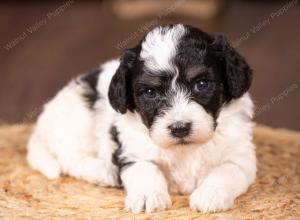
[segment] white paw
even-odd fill
[[[96,184],[103,186],[109,186],[114,187],[119,186],[118,173],[117,169],[115,169],[115,167],[111,166],[113,167],[101,167],[100,169],[96,169],[95,172],[95,180]]]
[[[224,211],[228,209],[233,205],[234,201],[234,197],[227,192],[226,190],[221,187],[220,188],[212,186],[200,186],[191,194],[190,199],[190,205],[191,209],[195,211],[210,212]]]
[[[113,186],[111,187],[119,186],[118,176],[118,172],[117,168],[113,165],[107,164],[103,161],[98,159],[93,159],[85,163],[86,166],[84,171],[84,175],[82,178],[90,182],[95,183],[102,186]]]
[[[96,184],[103,186],[118,187],[120,184],[118,179],[119,179],[118,175],[118,171],[113,168],[109,168],[109,169],[102,170],[102,172],[99,172],[97,177],[96,178]]]
[[[42,169],[42,173],[49,179],[53,180],[54,179],[58,179],[60,176],[61,171],[59,165],[57,163],[53,163],[52,166],[46,166]]]
[[[170,207],[171,205],[171,200],[169,195],[168,192],[149,192],[147,193],[136,193],[128,194],[125,201],[125,209],[134,213],[138,213],[143,211],[144,210],[148,213],[160,211],[162,211]]]

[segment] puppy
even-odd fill
[[[190,194],[190,207],[195,211],[210,212],[226,210],[232,206],[236,197],[245,192],[256,176],[256,164],[255,147],[252,142],[252,128],[253,104],[247,92],[251,84],[252,72],[244,58],[232,48],[223,36],[208,34],[188,25],[177,24],[157,27],[148,33],[136,47],[125,50],[121,58],[104,64],[94,71],[81,75],[70,82],[50,101],[46,104],[28,144],[28,161],[31,166],[42,173],[50,179],[54,179],[64,174],[105,186],[124,187],[127,193],[125,209],[136,213],[142,211],[151,212],[165,210],[171,206],[170,193]]]

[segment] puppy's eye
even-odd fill
[[[143,93],[144,96],[150,99],[154,99],[157,95],[157,92],[153,89],[151,88],[147,88],[149,89],[146,89]]]
[[[201,80],[196,81],[195,85],[194,86],[194,91],[196,92],[200,92],[208,88],[209,84],[209,81],[203,79]]]

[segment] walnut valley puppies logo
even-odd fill
[[[255,113],[256,117],[265,112],[269,111],[271,108],[273,106],[279,103],[286,98],[293,92],[298,88],[298,84],[296,82],[285,89],[275,96],[271,97],[267,103],[263,105],[259,106],[257,106]]]
[[[54,10],[47,13],[46,16],[41,19],[37,21],[32,25],[27,27],[25,31],[24,31],[12,40],[4,45],[3,48],[7,50],[8,51],[12,49],[27,38],[32,34],[36,32],[46,25],[49,22],[56,17],[59,16],[67,9],[72,5],[74,4],[75,0],[68,0],[63,4],[58,7]]]
[[[236,40],[233,43],[233,47],[235,47],[235,48],[239,46],[253,35],[261,31],[271,25],[272,22],[281,16],[285,14],[298,3],[298,0],[293,0],[287,3],[279,9],[270,13],[268,17],[263,20],[259,22],[253,26],[246,32]]]

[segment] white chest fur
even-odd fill
[[[127,113],[126,116],[122,116],[117,119],[116,125],[120,133],[119,137],[122,144],[122,156],[130,161],[142,161],[144,160],[152,162],[157,165],[164,175],[168,183],[169,191],[173,193],[190,193],[200,184],[202,180],[211,169],[216,166],[220,156],[217,150],[221,150],[222,146],[215,146],[216,144],[214,139],[207,143],[201,146],[176,146],[167,149],[161,148],[155,145],[149,136],[149,133],[147,129],[139,120],[136,114]]]

